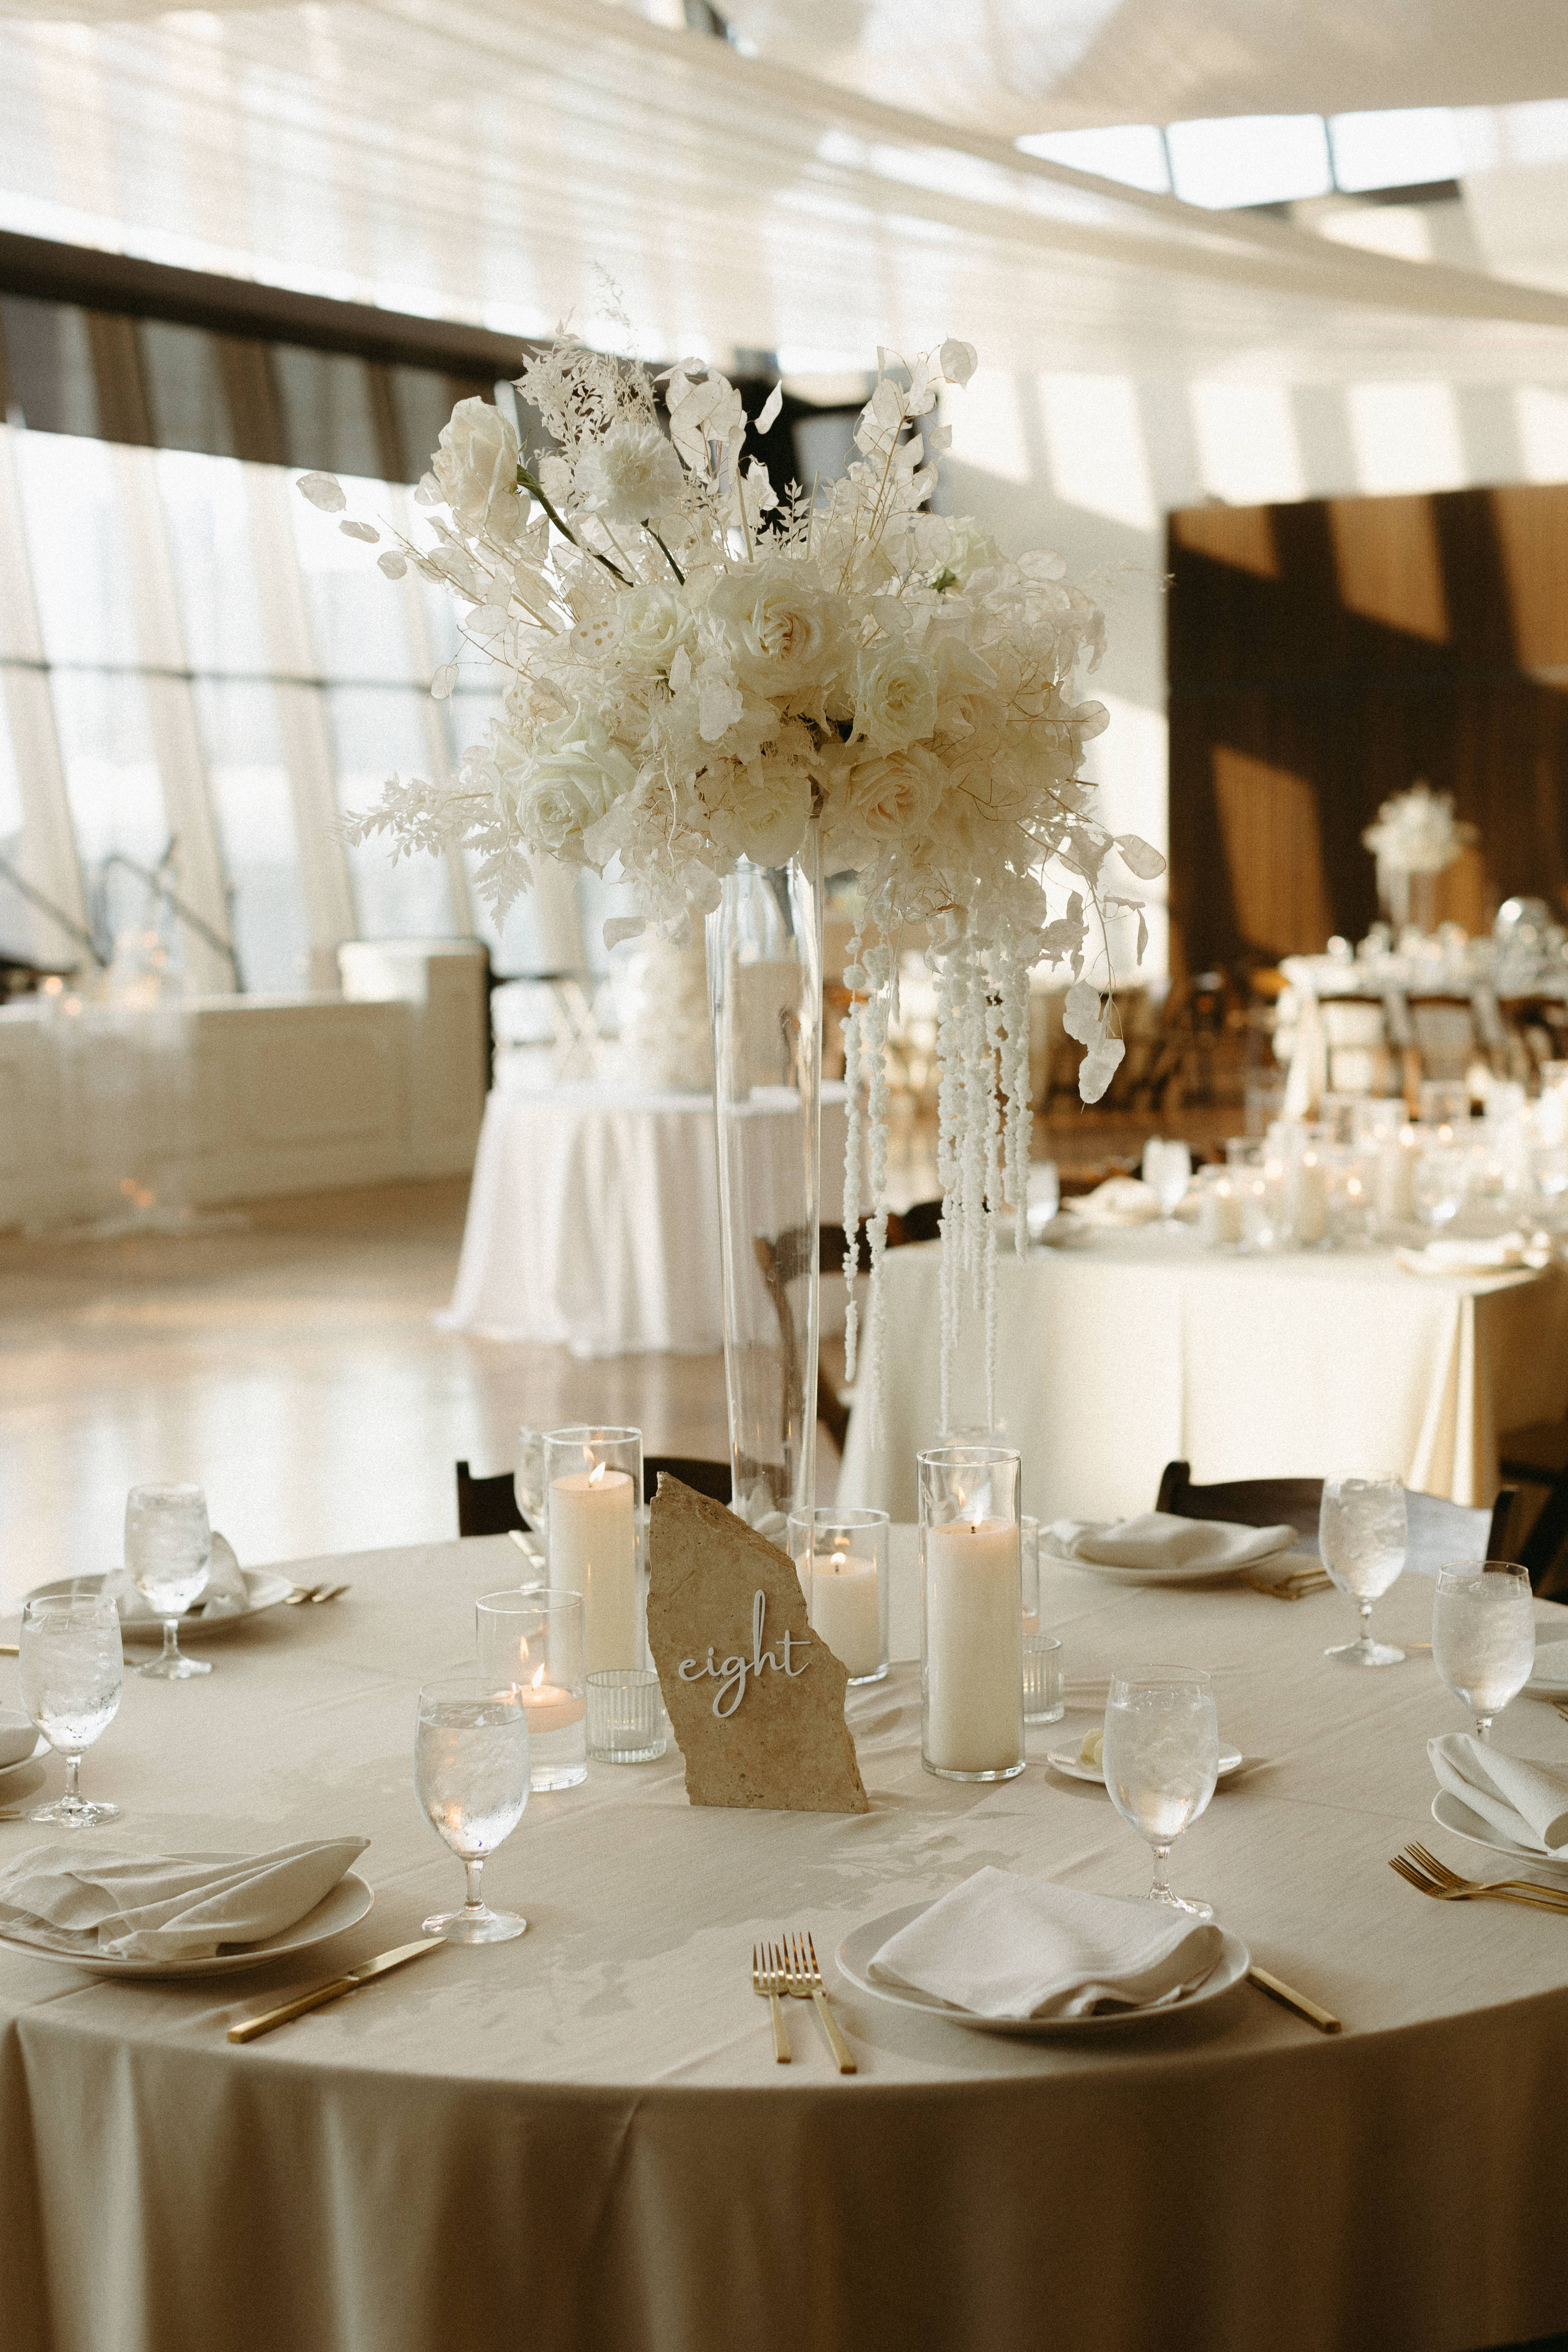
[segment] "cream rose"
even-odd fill
[[[835,655],[837,637],[814,572],[802,562],[776,559],[735,566],[714,584],[708,602],[708,614],[722,629],[732,667],[742,682],[772,700],[808,697],[819,690]]]
[[[616,425],[601,439],[589,445],[577,461],[575,481],[576,496],[587,511],[602,515],[611,524],[639,525],[680,501],[686,482],[679,457],[662,433],[653,425],[625,423]]]
[[[735,766],[726,797],[740,833],[742,854],[759,866],[773,867],[784,865],[801,845],[812,805],[809,779],[798,769],[775,767],[761,761]]]
[[[516,488],[520,448],[513,426],[492,404],[476,396],[458,403],[440,436],[438,447],[432,458],[432,469],[443,497],[461,529],[473,535],[486,533],[503,543],[510,541],[528,510]]]
[[[885,645],[862,649],[857,662],[854,733],[881,751],[898,751],[935,730],[938,696],[930,665],[920,655],[901,645]]]
[[[622,625],[619,651],[623,665],[637,673],[650,675],[667,671],[678,650],[692,639],[694,617],[677,592],[658,585],[639,587],[624,597],[617,608]]]
[[[839,820],[879,846],[901,841],[911,845],[927,831],[941,802],[948,774],[941,761],[924,745],[918,744],[884,754],[875,754],[853,761],[844,772],[836,794]]]
[[[636,783],[636,772],[628,757],[607,737],[597,720],[575,712],[538,730],[531,755],[499,727],[495,732],[495,752],[503,797],[511,803],[519,828],[530,847],[559,856],[581,855],[581,835]]]

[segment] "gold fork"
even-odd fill
[[[298,1606],[310,1602],[323,1588],[317,1584],[305,1586],[296,1586],[284,1598],[284,1605]]]
[[[1403,1853],[1391,1859],[1391,1868],[1415,1889],[1436,1900],[1495,1899],[1555,1913],[1559,1916],[1568,1916],[1568,1889],[1562,1890],[1561,1899],[1554,1899],[1553,1891],[1536,1883],[1537,1893],[1520,1892],[1525,1882],[1488,1883],[1465,1882],[1450,1885],[1436,1881]]]
[[[813,2000],[830,2049],[841,2074],[856,2074],[858,2068],[829,2005],[810,1932],[806,1931],[804,1948],[800,1937],[792,1932],[787,1946],[787,1972],[784,1980],[784,1990],[793,1997]]]
[[[1410,1841],[1406,1851],[1415,1861],[1441,1885],[1456,1888],[1468,1888],[1477,1885],[1557,1896],[1568,1903],[1568,1885],[1529,1879],[1510,1879],[1489,1882],[1469,1881],[1450,1869],[1419,1842]]]
[[[781,2063],[792,2063],[792,2056],[781,1999],[784,1987],[785,1973],[782,1956],[774,1947],[754,1945],[752,1962],[753,1989],[758,1995],[768,1998],[771,2003],[775,2060]]]
[[[308,1594],[311,1605],[322,1605],[332,1601],[345,1594],[352,1589],[348,1582],[335,1585],[316,1587]]]
[[[1242,1580],[1249,1588],[1265,1595],[1286,1601],[1293,1601],[1331,1587],[1331,1580],[1322,1570],[1304,1570],[1274,1581],[1261,1577],[1247,1577]]]

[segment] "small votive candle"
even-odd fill
[[[530,1788],[538,1793],[577,1786],[586,1778],[585,1742],[586,1687],[584,1657],[584,1596],[539,1584],[485,1595],[475,1604],[479,1673],[498,1687],[511,1687],[521,1699],[530,1737]]]
[[[1289,1183],[1290,1227],[1292,1241],[1307,1247],[1321,1243],[1327,1235],[1329,1217],[1329,1170],[1319,1152],[1310,1149],[1302,1151],[1292,1171]]]
[[[1238,1244],[1243,1237],[1243,1211],[1241,1192],[1236,1181],[1226,1172],[1209,1171],[1201,1184],[1199,1202],[1199,1237],[1204,1246],[1217,1247]]]
[[[790,1514],[789,1542],[811,1628],[847,1668],[851,1684],[880,1681],[888,1674],[888,1513],[879,1510],[820,1507]]]

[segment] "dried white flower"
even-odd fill
[[[684,474],[674,448],[655,425],[630,423],[615,425],[603,438],[588,445],[577,466],[575,488],[584,511],[600,515],[611,525],[638,525],[650,520],[658,520],[680,501],[684,489]]]

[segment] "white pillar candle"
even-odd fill
[[[567,1729],[585,1717],[585,1697],[574,1696],[569,1689],[542,1681],[538,1684],[522,1684],[520,1690],[531,1738],[537,1739],[552,1733]]]
[[[564,1474],[552,1481],[549,1520],[550,1582],[556,1588],[580,1591],[584,1595],[585,1668],[588,1673],[638,1665],[634,1500],[631,1475],[599,1465],[593,1472]]]
[[[1016,1766],[1021,1754],[1021,1616],[1017,1527],[1010,1521],[991,1519],[927,1528],[925,1538],[926,1625],[926,1750],[928,1762],[946,1770],[977,1773]]]
[[[1228,1179],[1220,1178],[1203,1187],[1200,1196],[1200,1237],[1205,1245],[1216,1246],[1241,1242],[1243,1235],[1242,1205],[1235,1186]]]
[[[807,1603],[811,1626],[855,1678],[875,1675],[882,1664],[879,1597],[876,1564],[858,1554],[817,1553],[797,1561],[797,1571]]]
[[[1292,1238],[1300,1244],[1312,1244],[1325,1238],[1328,1223],[1329,1190],[1327,1168],[1316,1153],[1303,1152],[1293,1171],[1290,1190]]]

